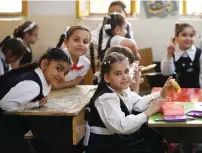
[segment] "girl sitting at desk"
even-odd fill
[[[90,40],[91,42],[91,35],[90,31],[86,28],[82,26],[71,26],[66,32],[65,34],[62,34],[58,43],[57,46],[59,49],[64,43],[65,47],[63,49],[71,58],[72,67],[70,71],[66,77],[65,78],[65,82],[59,86],[53,88],[56,88],[54,89],[63,88],[69,88],[79,84],[88,71],[90,66],[90,61],[85,57],[85,53],[88,51]]]
[[[27,118],[22,116],[11,116],[3,115],[3,111],[19,111],[23,109],[29,109],[39,107],[44,105],[47,101],[46,97],[49,93],[52,85],[56,86],[61,83],[64,82],[65,78],[71,67],[71,63],[70,59],[64,51],[60,49],[56,48],[52,48],[45,54],[39,59],[39,64],[34,63],[10,71],[1,76],[0,77],[1,90],[0,95],[0,108],[1,112],[0,125],[0,139],[1,149],[2,153],[9,153],[13,152],[20,153],[28,152],[27,143],[23,138],[24,134],[29,130],[27,122]]]
[[[90,113],[88,116],[88,121],[90,128],[90,136],[88,145],[87,149],[87,153],[155,153],[164,153],[165,151],[164,145],[161,136],[154,130],[142,125],[147,122],[148,117],[155,113],[159,111],[160,107],[163,105],[164,101],[162,98],[165,98],[172,89],[172,85],[168,79],[163,88],[160,92],[149,95],[142,97],[140,97],[137,93],[133,92],[128,88],[132,80],[129,73],[129,61],[126,57],[119,53],[114,52],[106,56],[103,61],[101,67],[101,80],[98,85],[98,87],[90,101]],[[132,114],[133,111],[137,111],[136,115]],[[150,134],[144,134],[148,132]]]

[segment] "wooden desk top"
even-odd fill
[[[202,89],[200,88],[182,88],[181,92],[179,93],[177,93],[173,91],[169,96],[171,99],[171,101],[184,102],[202,102]],[[161,90],[163,88],[155,87],[152,90],[152,92],[156,92]]]
[[[155,119],[158,119],[163,117],[164,116],[160,113],[156,113],[158,114],[153,115],[150,117],[148,122],[149,126],[154,127],[202,127],[202,118],[196,118],[195,120],[191,120],[184,122],[172,122],[174,123],[170,122],[160,121],[155,121]],[[196,110],[202,110],[202,102],[180,102],[180,104],[183,104],[185,108],[185,113],[189,112],[187,111]]]
[[[92,85],[78,85],[78,86],[71,88],[64,89],[58,90],[52,90],[48,96],[48,101],[43,107],[31,109],[28,109],[20,111],[5,112],[5,114],[10,115],[23,115],[42,116],[77,116],[81,111],[88,103],[94,92],[96,88],[96,86]]]

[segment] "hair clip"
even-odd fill
[[[110,62],[112,61],[108,61],[108,64],[112,63]]]
[[[106,65],[106,62],[104,62],[104,65]]]
[[[111,25],[109,24],[105,24],[104,27],[105,30],[107,30],[111,29]]]
[[[23,43],[23,40],[20,38],[15,38],[22,43]]]
[[[35,22],[32,22],[28,27],[23,30],[23,32],[26,32],[34,27],[36,24]]]
[[[111,19],[111,16],[107,15],[106,17],[107,19]]]

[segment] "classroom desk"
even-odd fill
[[[171,101],[180,102],[202,102],[202,88],[182,88],[180,93],[178,93],[174,92],[174,91],[170,93],[169,97],[171,98]],[[157,92],[161,90],[163,88],[158,87],[154,87],[152,90],[152,92]]]
[[[48,96],[48,102],[42,107],[29,110],[28,109],[20,111],[5,112],[6,115],[10,115],[27,116],[30,126],[31,124],[32,129],[31,129],[33,133],[35,138],[40,139],[55,139],[55,140],[64,138],[66,143],[71,144],[68,146],[77,145],[85,134],[85,113],[84,108],[88,103],[94,92],[97,86],[91,85],[78,85],[78,86],[71,88],[52,91]]]
[[[156,121],[154,120],[162,117],[164,116],[160,113],[156,113],[158,114],[153,115],[149,118],[148,125],[151,127],[153,127],[160,131],[166,139],[170,142],[178,142],[176,143],[182,142],[184,150],[183,149],[183,153],[191,153],[192,145],[194,143],[202,143],[202,134],[201,130],[202,124],[202,118],[197,118],[194,120],[192,120],[184,122],[178,122],[170,123],[163,121]],[[185,109],[185,113],[191,110],[202,110],[202,102],[179,102],[184,105]]]

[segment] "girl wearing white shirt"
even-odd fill
[[[26,50],[23,44],[22,45],[22,40],[19,38],[13,38],[13,36],[7,36],[0,44],[0,75],[2,75],[7,72],[11,70],[12,69],[10,63],[12,63],[19,59],[26,51]]]
[[[126,7],[126,5],[121,1],[113,1],[110,5],[108,9],[108,14],[112,13],[113,12],[117,12],[121,14],[125,17],[127,16]],[[94,44],[98,45],[99,33],[102,26],[102,23],[100,23],[96,29],[91,32],[92,36],[92,40]],[[125,36],[125,37],[130,39],[134,39],[133,34],[131,23],[126,20],[127,24],[126,31],[127,29],[127,32]],[[106,35],[105,31],[103,34],[104,35]]]
[[[70,58],[65,54],[63,50],[56,48],[54,48],[49,50],[46,54],[41,57],[38,64],[34,63],[26,66],[11,70],[0,77],[1,90],[0,95],[0,112],[7,111],[19,111],[17,110],[36,108],[44,105],[47,101],[46,97],[49,93],[52,85],[56,86],[64,81],[66,75],[70,69]],[[23,137],[25,133],[29,130],[27,122],[27,118],[22,116],[13,116],[1,115],[0,122],[0,133],[1,137],[0,138],[1,148],[3,153],[19,152],[24,152],[23,149],[27,149],[27,144]]]
[[[126,30],[126,26],[127,26],[125,18],[120,14],[116,12],[114,12],[104,17],[103,22],[102,28],[100,29],[98,45],[98,58],[101,62],[103,60],[105,52],[109,47],[112,47],[118,45],[124,46],[130,48],[134,54],[136,60],[140,60],[140,55],[139,55],[136,42],[134,40],[130,39],[124,37],[127,31]],[[103,30],[104,30],[109,37],[105,37],[103,34]],[[94,50],[91,50],[91,52],[94,52]]]
[[[72,66],[71,70],[68,74],[65,79],[65,82],[59,86],[53,88],[56,88],[54,89],[63,88],[67,88],[72,87],[80,83],[81,81],[88,71],[90,66],[90,61],[85,57],[85,53],[88,51],[90,40],[91,42],[91,36],[90,31],[86,28],[82,26],[73,26],[71,27],[70,27],[66,33],[67,34],[62,34],[58,43],[57,46],[58,47],[60,48],[64,41],[65,46],[67,47],[62,49],[71,57]]]
[[[37,40],[39,28],[37,24],[35,22],[29,21],[27,21],[22,24],[18,26],[14,29],[13,35],[17,38],[17,37],[22,39],[25,46],[26,50],[25,54],[21,57],[20,61],[17,62],[19,63],[15,63],[11,66],[18,67],[19,65],[21,66],[32,62],[33,58],[33,54],[32,52],[31,45],[35,44]]]
[[[158,112],[164,101],[161,97],[165,98],[169,91],[172,89],[171,84],[168,80],[165,84],[161,92],[155,93],[142,97],[131,91],[129,87],[131,80],[129,72],[129,62],[127,58],[121,54],[115,52],[106,56],[101,66],[101,80],[95,93],[91,99],[89,105],[90,109],[90,113],[88,116],[88,121],[90,128],[90,135],[89,142],[87,148],[87,153],[131,153],[164,153],[165,151],[163,145],[162,138],[156,134],[154,130],[150,129],[147,127],[143,128],[143,124],[146,123],[148,118],[154,113]],[[147,137],[143,131],[148,129],[150,133]],[[137,115],[132,114],[132,111],[137,111],[136,114]],[[137,113],[138,112],[143,112],[141,113]]]
[[[201,49],[197,48],[192,44],[194,44],[195,36],[196,33],[192,25],[185,23],[181,23],[183,24],[176,24],[175,37],[174,41],[175,40],[176,45],[172,42],[168,47],[167,52],[167,56],[161,63],[161,70],[164,75],[176,75],[176,79],[181,87],[184,88],[198,88],[202,87],[202,62]]]

